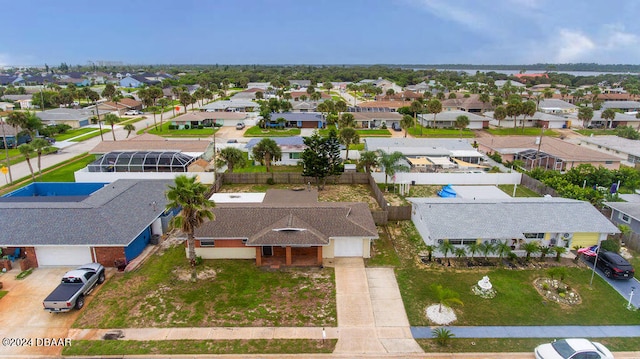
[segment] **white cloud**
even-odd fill
[[[424,9],[430,12],[436,16],[447,21],[452,21],[473,29],[480,30],[486,30],[492,27],[490,23],[486,22],[482,15],[477,7],[472,7],[456,6],[449,1],[439,0],[413,0],[411,2]],[[467,9],[473,9],[473,12]]]
[[[597,46],[591,38],[580,31],[567,29],[560,29],[557,34],[552,41],[550,50],[556,53],[554,62],[563,63],[580,62],[586,60],[593,51],[597,49]]]

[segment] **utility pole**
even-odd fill
[[[6,141],[5,123],[4,119],[0,119],[1,124],[2,128],[3,138],[3,142],[5,150],[5,153],[6,167],[8,171],[9,177],[9,184],[13,183],[11,170],[9,157],[8,146],[7,139]],[[16,134],[16,145],[17,143],[17,132]]]

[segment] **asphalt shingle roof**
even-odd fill
[[[125,180],[121,179],[107,185],[80,202],[0,202],[0,226],[3,230],[0,236],[0,246],[71,245],[114,246],[126,246],[164,212],[167,203],[165,192],[173,181],[165,180]]]
[[[603,204],[613,209],[628,215],[632,217],[638,221],[640,221],[640,203],[628,202],[604,202]]]
[[[522,238],[524,233],[574,233],[578,232],[619,233],[617,227],[587,202],[561,198],[513,198],[508,200],[492,199],[477,200],[426,198],[408,198],[414,205],[417,212],[429,230],[431,239],[506,238]]]

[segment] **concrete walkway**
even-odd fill
[[[363,258],[338,258],[334,261],[335,265],[337,310],[338,316],[338,341],[334,353],[339,354],[407,353],[419,353],[423,352],[419,345],[413,340],[395,276],[392,269],[365,269]]]
[[[640,326],[634,325],[622,325],[620,326],[488,326],[466,327],[445,327],[455,335],[455,338],[565,338],[569,337],[578,338],[624,337],[640,337]],[[412,327],[411,330],[415,338],[432,338],[431,330],[436,327]]]

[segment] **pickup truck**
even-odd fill
[[[105,269],[100,263],[88,263],[68,272],[63,277],[61,282],[43,302],[44,309],[53,313],[67,312],[74,308],[81,309],[84,305],[86,296],[99,284],[103,283],[105,279]]]

